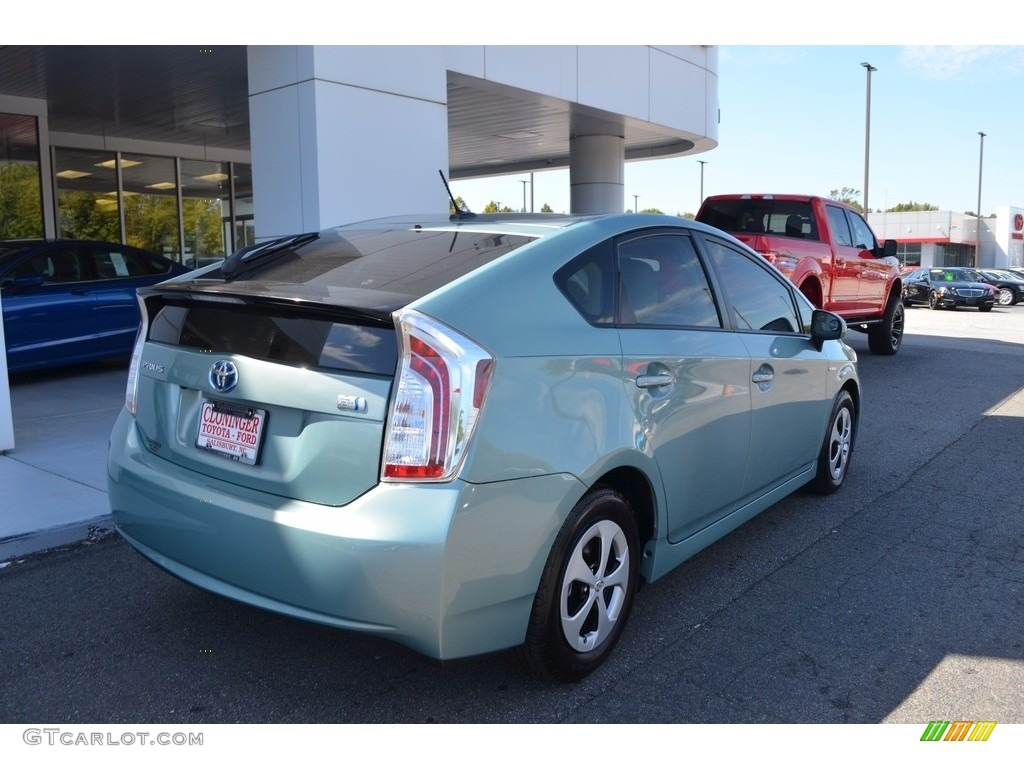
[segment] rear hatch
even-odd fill
[[[139,373],[136,421],[148,449],[159,456],[192,471],[266,493],[337,506],[358,497],[377,482],[384,421],[397,357],[397,338],[389,318],[348,320],[326,317],[311,307],[299,312],[267,301],[232,305],[207,305],[198,300],[165,295],[148,300],[155,310]]]
[[[279,249],[266,248],[249,261],[232,256],[223,266],[195,277],[141,290],[146,319],[146,340],[135,366],[135,419],[148,451],[187,470],[239,486],[239,494],[258,492],[327,505],[344,505],[378,484],[389,403],[398,363],[399,338],[391,313],[525,243],[532,238],[480,232],[458,233],[397,226],[340,234],[338,230],[296,238]]]

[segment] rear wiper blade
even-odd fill
[[[268,258],[272,256],[279,256],[291,249],[298,247],[319,238],[319,232],[307,232],[283,237],[240,249],[226,259],[221,268],[221,273],[224,278],[230,280],[242,273],[245,268],[267,263]]]

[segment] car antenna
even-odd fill
[[[476,214],[472,213],[467,206],[464,210],[460,208],[450,189],[448,182],[445,177],[443,171],[439,168],[439,174],[447,192],[454,212],[450,216],[450,220],[469,218],[473,218]]]

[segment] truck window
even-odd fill
[[[845,210],[837,206],[826,205],[826,209],[830,228],[832,230],[834,241],[836,245],[847,246],[853,246],[853,241]]]
[[[766,230],[768,234],[784,236],[817,241],[819,237],[812,208],[809,202],[775,201],[768,218],[768,224]]]
[[[864,219],[860,216],[851,212],[847,212],[853,229],[853,241],[856,247],[866,250],[873,250],[877,247],[877,243],[874,234]]]

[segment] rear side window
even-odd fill
[[[95,248],[90,251],[97,278],[102,279],[128,278],[160,275],[169,272],[169,265],[143,252],[138,252],[125,249],[109,248]]]
[[[611,325],[614,321],[614,294],[615,280],[612,265],[612,248],[610,242],[604,242],[579,255],[556,272],[554,278],[556,285],[584,318],[590,323],[596,325]]]

